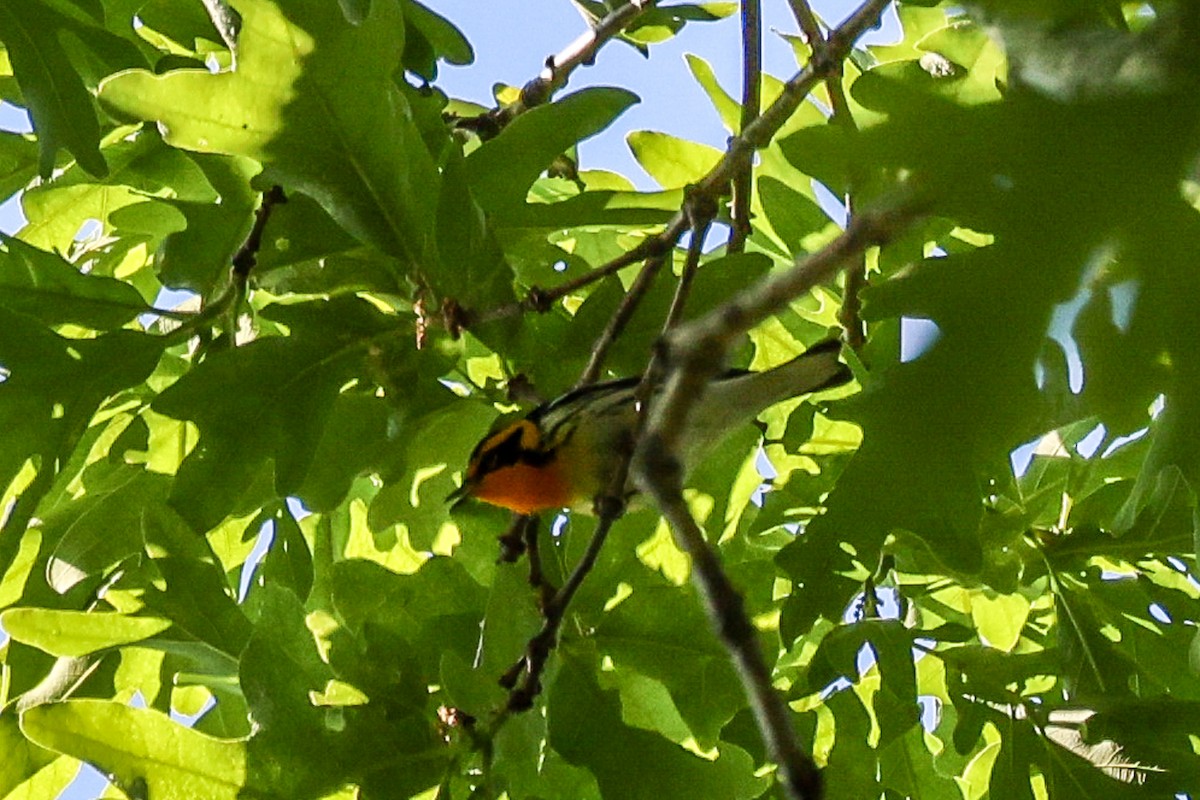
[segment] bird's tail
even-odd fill
[[[832,388],[846,383],[853,378],[849,368],[839,360],[841,343],[832,339],[816,344],[791,361],[762,372],[735,371],[719,378],[710,386],[687,422],[694,433],[690,438],[699,452],[689,453],[689,462],[737,426],[751,419],[771,405],[790,398]]]
[[[794,359],[764,372],[748,373],[730,378],[731,382],[740,390],[762,402],[752,414],[757,414],[768,406],[786,399],[832,388],[846,383],[853,378],[848,366],[840,361],[841,343],[835,339],[829,339],[814,345]]]

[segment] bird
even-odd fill
[[[574,389],[487,434],[471,451],[460,487],[446,499],[456,505],[469,497],[525,515],[568,509],[591,514],[595,497],[608,489],[624,457],[632,450],[638,415],[635,394],[640,378],[625,378]],[[764,371],[730,370],[714,378],[690,413],[681,442],[684,474],[729,433],[781,400],[841,386],[853,378],[849,368],[839,360],[841,343],[831,338],[813,346],[786,363]],[[627,483],[625,500],[636,494],[634,487]]]

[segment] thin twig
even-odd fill
[[[546,60],[544,67],[537,77],[522,87],[521,104],[530,107],[546,101],[560,88],[566,84],[572,72],[578,67],[592,64],[600,48],[612,39],[617,37],[643,13],[657,5],[658,0],[631,0],[602,18],[588,31],[582,34],[561,51]]]
[[[866,253],[862,252],[854,265],[847,266],[842,304],[839,313],[839,321],[845,332],[845,341],[855,351],[861,350],[866,340],[866,327],[861,315],[861,292],[867,281],[867,270]],[[853,117],[846,94],[840,69],[838,74],[827,79],[826,84],[831,103],[831,122],[841,127],[849,134],[857,133],[859,127]],[[853,218],[856,212],[855,189],[862,183],[857,166],[851,163],[846,195],[844,199],[848,220]]]
[[[261,203],[255,214],[253,225],[245,240],[232,259],[232,274],[235,282],[244,286],[257,262],[257,255],[261,248],[263,233],[275,206],[286,202],[286,196],[281,186],[275,185],[263,194]]]
[[[864,252],[856,256],[855,263],[847,266],[842,302],[838,315],[838,319],[845,333],[845,343],[856,352],[862,349],[866,341],[866,327],[861,314],[861,291],[865,287],[867,279],[866,253]],[[847,207],[848,213],[853,213],[852,204],[848,198]]]
[[[743,62],[743,76],[741,118],[739,130],[744,130],[758,117],[761,104],[761,67],[762,53],[761,0],[742,0],[741,11]],[[738,253],[744,250],[746,240],[752,232],[751,218],[751,203],[753,183],[753,162],[747,158],[732,179],[732,229],[726,253]]]
[[[860,255],[856,263],[846,268],[843,300],[839,312],[839,321],[845,332],[845,341],[854,350],[860,350],[865,343],[866,331],[861,315],[860,293],[866,282],[866,252]],[[829,95],[831,112],[830,121],[851,133],[856,132],[858,128],[851,111],[843,83],[843,71],[839,68],[835,73],[828,76],[824,82]],[[806,40],[812,49],[815,58],[819,58],[830,45],[822,32],[820,25],[807,0],[790,0],[793,14]],[[860,183],[852,173],[844,200],[848,220],[854,217],[854,187]]]
[[[593,346],[589,361],[574,388],[579,388],[589,385],[597,380],[605,359],[612,345],[621,334],[666,261],[665,254],[647,259],[638,275]]]
[[[527,517],[531,521],[524,528],[526,550],[529,570],[528,581],[537,593],[539,608],[552,601],[555,591],[551,583],[546,579],[542,565],[540,550],[540,532],[539,517]]]
[[[667,316],[664,322],[662,335],[666,336],[679,324],[702,255],[704,241],[717,212],[716,203],[706,195],[689,192],[688,202],[685,208],[691,229],[691,235],[684,266]]]
[[[855,41],[869,28],[876,24],[881,13],[891,0],[868,0],[829,37],[828,44],[820,58],[813,58],[805,67],[786,83],[779,97],[750,125],[731,141],[724,158],[698,185],[704,189],[727,184],[737,164],[737,159],[749,156],[754,150],[765,147],[808,95],[819,81],[840,68],[840,63],[848,54]]]
[[[501,678],[501,685],[511,688],[505,712],[520,712],[530,708],[541,689],[541,678],[550,654],[557,644],[559,630],[566,611],[582,583],[593,568],[613,522],[620,516],[619,512],[600,515],[596,529],[585,551],[566,582],[543,608],[543,624],[538,633],[528,642],[525,655]]]
[[[618,36],[642,14],[657,4],[658,0],[630,0],[590,26],[589,30],[579,36],[559,52],[545,59],[542,71],[522,87],[518,101],[510,105],[494,109],[475,117],[452,119],[456,127],[472,131],[485,139],[494,137],[515,118],[529,109],[548,102],[555,92],[567,84],[570,76],[578,67],[592,65],[601,47]]]
[[[793,14],[807,43],[814,49],[825,41],[820,25],[807,0],[789,0]]]
[[[546,313],[556,301],[578,290],[643,260],[663,256],[671,251],[680,237],[687,228],[687,219],[680,211],[659,234],[645,240],[635,248],[579,277],[551,289],[531,288],[524,299],[478,313],[473,313],[461,308],[460,327],[472,327],[528,312]]]

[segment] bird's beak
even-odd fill
[[[452,510],[456,508],[469,498],[473,487],[470,483],[464,480],[464,483],[458,488],[445,497],[445,502],[450,504]]]

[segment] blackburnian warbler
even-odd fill
[[[460,488],[449,497],[450,501],[471,497],[524,514],[569,508],[590,513],[595,496],[608,488],[621,460],[630,450],[637,419],[634,396],[639,379],[633,378],[597,384],[574,390],[531,411],[528,415],[487,435],[472,451]],[[779,401],[841,385],[851,378],[850,370],[838,360],[841,344],[831,339],[814,346],[791,361],[764,372],[730,371],[714,379],[689,415],[681,453],[685,472],[733,429]]]

